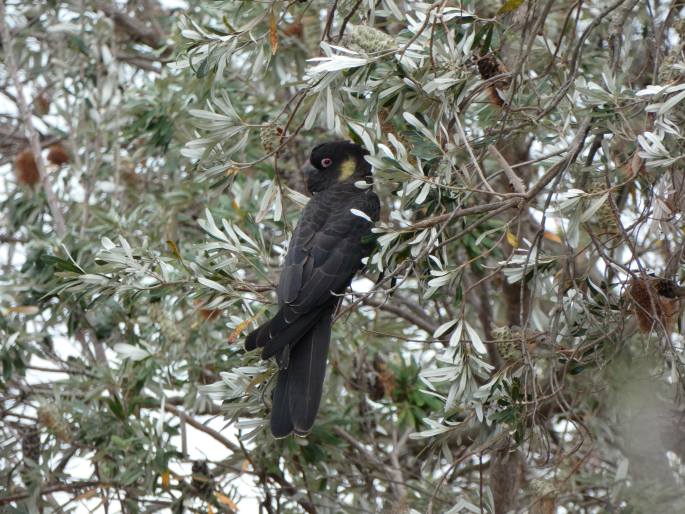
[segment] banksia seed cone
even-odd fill
[[[480,75],[483,80],[487,80],[495,76],[508,72],[506,67],[494,54],[490,53],[479,58],[476,62]],[[510,84],[510,79],[504,78],[498,80],[493,84],[487,87],[486,91],[491,103],[500,107],[504,106],[506,103],[496,88],[507,89]]]
[[[269,125],[261,128],[260,131],[260,139],[262,146],[267,153],[273,152],[276,147],[280,144],[280,137],[282,133],[282,129],[273,125]]]
[[[553,484],[545,480],[539,479],[531,480],[530,488],[535,496],[530,510],[531,514],[554,514],[556,505],[556,489]]]
[[[359,25],[350,26],[350,34],[346,38],[346,42],[351,48],[356,49],[369,54],[388,51],[397,47],[396,43],[393,37],[384,32],[369,26]]]
[[[522,361],[523,355],[521,349],[522,339],[525,344],[527,352],[533,352],[539,345],[544,343],[545,334],[531,329],[524,330],[516,326],[510,327],[505,326],[493,328],[492,333],[500,356],[508,365]]]
[[[34,156],[30,149],[27,148],[18,153],[15,159],[15,176],[20,184],[32,187],[39,183],[40,177]]]
[[[487,80],[497,75],[503,74],[509,72],[506,67],[494,54],[490,53],[479,58],[476,63],[482,79]],[[504,89],[508,88],[511,79],[503,78],[496,81],[493,85],[496,87]]]
[[[650,332],[654,327],[662,325],[668,331],[672,330],[680,310],[680,302],[677,293],[678,286],[670,281],[659,279],[655,280],[635,278],[631,280],[628,289],[628,294],[633,304],[633,311],[637,319],[640,331],[644,333]]]
[[[68,163],[70,159],[68,154],[61,144],[57,143],[53,145],[51,145],[47,156],[47,160],[52,163],[59,166]]]
[[[38,467],[40,459],[40,431],[35,427],[30,427],[26,426],[21,436],[21,444],[23,460],[20,470],[20,475],[26,487],[31,489],[40,479],[40,471]]]
[[[204,320],[208,321],[212,321],[218,318],[221,314],[221,310],[219,309],[200,309],[199,311],[200,315]]]
[[[605,232],[612,233],[616,233],[618,229],[615,217],[609,202],[609,197],[606,199],[592,217],[591,224]],[[599,175],[595,175],[590,178],[588,189],[588,193],[596,195],[592,197],[593,200],[599,197],[607,191],[608,187],[603,176]]]
[[[192,468],[192,476],[191,485],[193,494],[204,499],[209,499],[213,492],[213,484],[207,462],[198,460],[193,463]]]
[[[204,307],[205,303],[199,299],[195,303],[198,309],[198,313],[201,318],[207,321],[212,321],[218,318],[221,314],[221,309],[213,309]]]
[[[522,356],[517,342],[511,329],[506,326],[493,328],[492,332],[500,357],[507,363],[511,363],[519,360]]]
[[[303,26],[301,21],[297,20],[290,24],[286,24],[282,29],[283,34],[289,37],[293,37],[301,39],[303,35]]]
[[[70,442],[72,438],[70,429],[68,425],[64,420],[61,414],[55,406],[51,405],[44,405],[39,407],[37,412],[38,422],[50,430],[60,440],[64,442]]]
[[[377,401],[381,399],[385,396],[390,398],[395,387],[395,379],[394,375],[383,359],[377,353],[373,361],[373,367],[374,371],[373,380],[370,380],[369,388],[370,392],[369,395],[372,400]]]
[[[493,54],[488,54],[483,56],[477,60],[477,66],[480,74],[483,79],[486,80],[498,74],[499,65]]]
[[[34,98],[33,105],[35,113],[41,116],[45,115],[49,112],[50,102],[49,98],[43,93]]]
[[[21,439],[22,452],[25,466],[35,466],[39,464],[40,456],[40,433],[37,427],[31,427],[26,429]]]

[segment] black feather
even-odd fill
[[[332,309],[328,309],[312,329],[292,350],[288,370],[287,397],[293,428],[296,435],[305,436],[310,432],[320,405],[325,374],[328,349],[330,341]]]
[[[273,393],[271,418],[270,423],[272,435],[277,438],[281,438],[290,434],[293,430],[293,424],[290,412],[288,398],[288,377],[289,373],[288,369],[281,369],[278,373],[278,378],[276,386]]]

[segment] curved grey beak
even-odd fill
[[[308,179],[311,174],[317,171],[319,171],[309,162],[308,161],[302,169],[302,172],[306,180],[307,179]]]

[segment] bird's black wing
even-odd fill
[[[278,287],[279,310],[272,320],[248,336],[245,348],[264,347],[262,357],[266,359],[281,351],[285,345],[295,343],[314,326],[322,311],[337,303],[339,294],[343,292],[361,265],[361,259],[369,254],[369,249],[362,239],[369,234],[374,221],[378,220],[379,204],[377,196],[371,191],[363,192],[355,188],[332,188],[314,196],[305,209],[291,240]]]

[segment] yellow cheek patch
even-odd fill
[[[355,173],[356,169],[356,163],[354,158],[349,158],[342,163],[340,167],[340,174],[338,180],[341,181],[347,180],[349,178]]]

